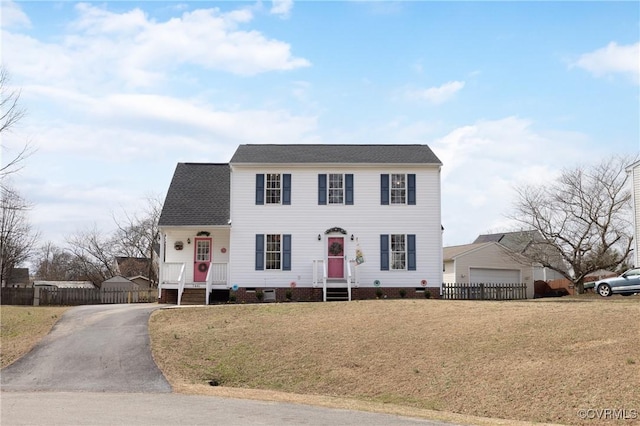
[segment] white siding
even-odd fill
[[[348,260],[355,258],[356,241],[349,240],[352,233],[359,243],[366,261],[358,267],[361,287],[372,287],[375,280],[380,280],[382,287],[404,286],[419,287],[422,279],[426,279],[430,286],[440,286],[442,275],[442,259],[440,201],[440,167],[390,167],[386,168],[343,165],[341,166],[308,168],[291,166],[260,168],[232,166],[231,213],[232,220],[230,262],[230,282],[242,287],[287,286],[294,281],[300,286],[312,286],[312,260],[324,259],[326,247],[324,231],[335,226],[346,230],[345,251]],[[255,234],[292,234],[292,271],[255,271]],[[380,271],[380,234],[416,234],[417,271]],[[416,173],[417,202],[416,206],[380,205],[380,177],[382,173]],[[291,205],[255,205],[255,173],[290,173],[292,177]],[[354,173],[354,205],[318,205],[318,173]]]

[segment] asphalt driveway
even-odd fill
[[[121,305],[92,305],[76,307],[66,312],[46,337],[28,354],[1,371],[0,384],[2,391],[62,391],[171,393],[171,387],[152,359],[148,329],[148,318],[157,305],[137,304]]]
[[[0,372],[0,424],[5,425],[174,425],[344,425],[418,425],[434,426],[446,424],[441,422],[390,415],[282,403],[175,394],[152,358],[148,330],[148,318],[157,305],[129,304],[81,306],[68,310],[44,339],[28,354]]]

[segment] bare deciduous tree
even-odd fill
[[[147,261],[147,270],[144,275],[148,277],[151,283],[157,283],[158,276],[157,265],[156,252],[160,234],[158,223],[163,204],[162,199],[158,196],[149,196],[147,200],[146,208],[142,214],[136,214],[132,215],[125,212],[124,219],[118,220],[114,218],[118,229],[114,236],[114,241],[121,256],[146,259]]]
[[[14,190],[6,186],[0,187],[0,282],[4,283],[10,275],[13,268],[17,267],[29,259],[38,237],[38,233],[33,230],[27,216],[27,212],[32,206]]]
[[[25,115],[25,110],[19,106],[20,90],[14,89],[10,87],[10,79],[9,74],[5,68],[0,65],[0,135],[4,134],[12,129]],[[4,186],[3,178],[20,170],[26,158],[30,156],[33,152],[29,143],[26,143],[21,149],[11,155],[8,161],[0,161],[0,185]]]
[[[112,239],[103,235],[95,226],[93,229],[78,231],[67,239],[67,243],[69,251],[73,258],[71,267],[74,271],[74,275],[83,279],[93,282],[95,285],[100,286],[102,282],[116,275],[115,258],[117,254],[114,250],[114,245]]]
[[[523,255],[533,262],[557,271],[574,283],[579,293],[584,291],[584,278],[600,269],[614,270],[629,258],[633,239],[631,193],[627,184],[626,166],[632,163],[633,159],[621,157],[611,157],[594,166],[582,166],[565,170],[551,185],[527,185],[516,188],[518,195],[511,217],[525,229],[537,231],[542,238],[531,240]],[[559,256],[562,262],[557,262]]]
[[[85,278],[74,274],[73,259],[72,255],[68,252],[49,241],[43,245],[39,249],[32,259],[35,269],[35,276],[40,280],[59,280],[63,281],[72,280],[80,280]]]

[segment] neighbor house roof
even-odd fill
[[[9,276],[7,280],[7,285],[18,284],[23,284],[27,285],[30,281],[29,272],[29,268],[12,268],[9,273]]]
[[[511,250],[518,253],[523,253],[524,251],[529,245],[538,235],[537,231],[531,230],[533,231],[521,231],[479,235],[473,243],[497,242]]]
[[[476,243],[463,245],[444,247],[443,250],[443,260],[446,261],[454,260],[455,258],[467,253],[477,250],[489,245],[494,244],[494,242],[488,241],[490,242]]]
[[[373,144],[367,145],[342,145],[334,144],[324,145],[302,144],[287,145],[267,144],[260,145],[246,144],[238,147],[230,162],[232,165],[244,163],[254,164],[258,163],[269,164],[296,163],[336,164],[345,163],[368,164],[426,164],[441,165],[442,163],[427,145],[377,145]]]
[[[227,225],[230,218],[230,168],[228,164],[195,163],[178,163],[166,197],[159,221],[159,226],[186,226]]]
[[[129,284],[133,283],[132,281],[122,276],[118,275],[115,276],[103,281],[103,285],[105,283],[129,283]]]

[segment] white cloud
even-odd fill
[[[640,84],[640,42],[628,45],[619,45],[615,42],[611,42],[607,46],[588,53],[583,54],[573,65],[585,69],[598,77],[611,74],[622,74],[630,76],[636,84]]]
[[[505,215],[509,212],[515,195],[514,186],[521,183],[541,183],[552,180],[562,168],[587,160],[586,155],[593,156],[593,150],[588,155],[584,145],[587,141],[584,135],[567,132],[542,132],[534,129],[532,121],[516,117],[509,117],[498,120],[483,120],[470,125],[457,128],[430,144],[433,150],[443,163],[442,176],[443,224],[445,228],[444,245],[452,245],[470,243],[481,233],[508,229],[512,225]]]
[[[26,35],[13,33],[3,28],[3,61],[8,62],[15,73],[28,77],[31,81],[79,87],[89,91],[99,87],[105,92],[122,84],[131,88],[152,86],[165,81],[167,73],[183,65],[196,65],[207,70],[217,70],[242,75],[252,75],[277,70],[290,70],[311,65],[308,60],[293,56],[289,44],[280,40],[270,39],[258,31],[238,29],[253,19],[251,9],[244,8],[222,13],[219,9],[198,9],[161,22],[151,19],[141,10],[135,9],[122,13],[115,13],[99,7],[83,3],[76,6],[77,18],[67,26],[67,33],[59,37],[57,42],[43,42]]]
[[[283,18],[288,18],[290,15],[293,8],[293,0],[272,0],[272,6],[270,12],[272,14],[281,16]]]
[[[452,99],[455,94],[464,88],[466,82],[462,81],[451,81],[437,87],[432,87],[427,89],[409,90],[406,91],[406,95],[409,99],[422,100],[427,101],[435,105],[443,103]]]
[[[18,4],[11,0],[5,1],[3,0],[1,3],[1,11],[0,15],[1,21],[1,26],[4,28],[31,28],[31,22],[27,15],[22,11]]]

